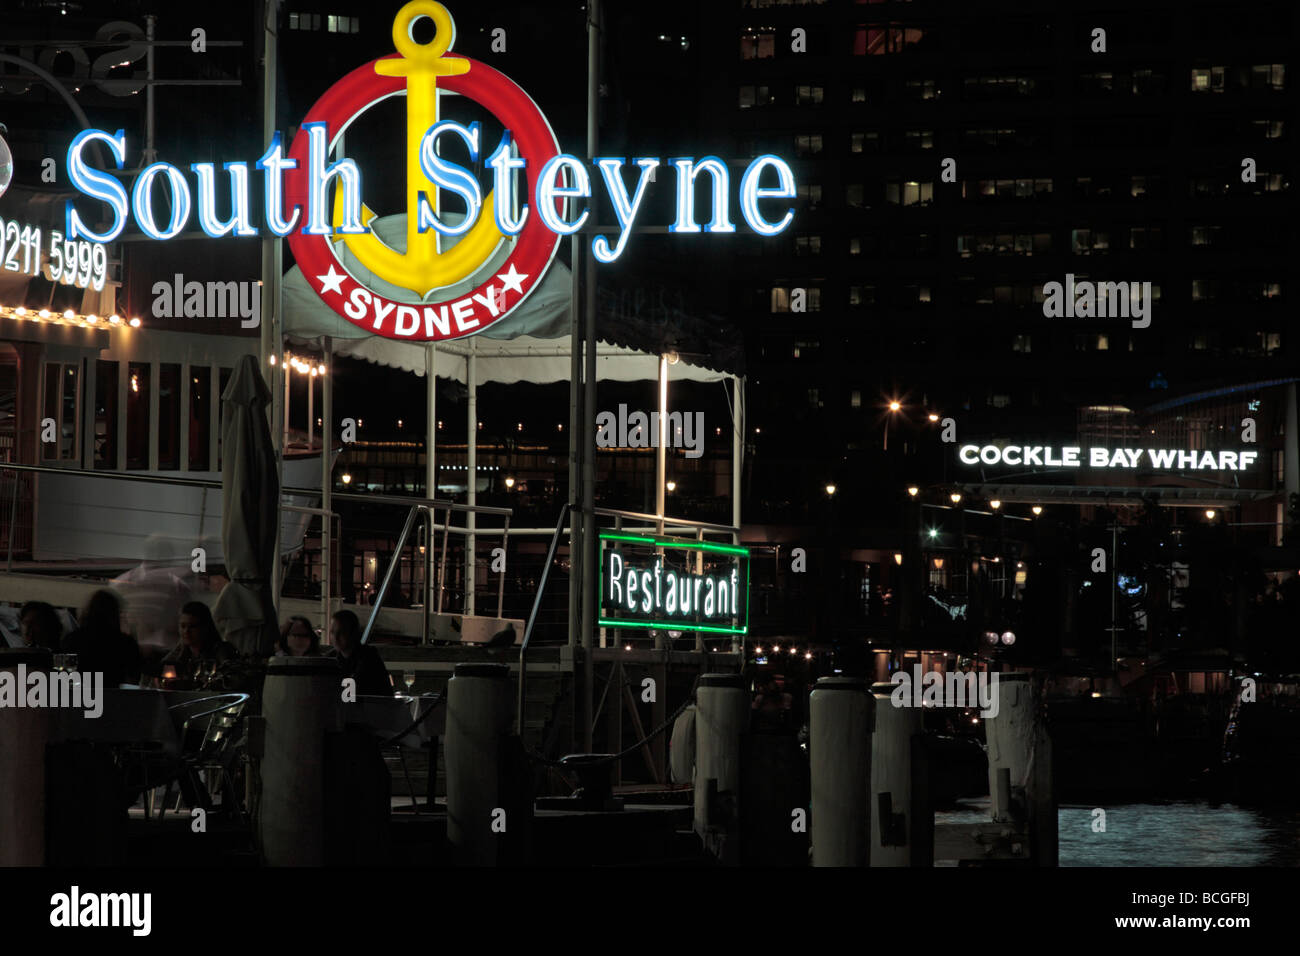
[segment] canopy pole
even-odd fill
[[[328,630],[332,607],[331,571],[332,567],[331,552],[333,524],[331,515],[332,507],[332,440],[333,394],[332,376],[333,366],[331,336],[322,336],[322,358],[321,495],[322,523],[321,576],[322,627]]]
[[[582,496],[584,520],[583,530],[582,595],[582,633],[584,652],[583,742],[587,754],[593,750],[594,694],[594,639],[596,616],[597,567],[597,531],[594,508],[596,437],[596,279],[594,255],[588,249],[584,256],[584,327],[585,395],[581,438],[584,447]],[[587,138],[588,160],[594,159],[598,150],[598,113],[599,49],[602,10],[600,0],[590,0],[588,30]]]
[[[666,353],[659,356],[658,373],[658,427],[656,457],[656,481],[655,506],[658,519],[658,533],[663,536],[665,528],[666,503],[665,499],[666,489],[667,428],[668,404],[668,358]]]
[[[661,353],[658,358],[658,429],[655,437],[656,445],[656,469],[655,512],[658,518],[657,531],[661,536],[665,533],[666,493],[666,483],[668,388],[668,358],[666,353]],[[656,629],[653,633],[654,649],[662,649],[669,645],[666,641],[663,631]],[[664,552],[662,548],[657,548],[656,553],[661,561]]]
[[[569,396],[570,407],[569,424],[569,501],[570,505],[568,635],[568,646],[572,649],[578,646],[579,617],[581,606],[581,562],[580,545],[582,541],[581,484],[581,401],[582,343],[580,309],[580,291],[581,273],[579,267],[581,252],[579,236],[575,234],[571,241],[571,278],[572,282],[570,344],[571,370]]]
[[[742,376],[732,376],[733,387],[732,460],[732,505],[733,545],[740,546],[741,510],[741,478],[743,467],[744,435],[745,427],[744,380]],[[734,634],[732,638],[732,653],[743,653],[744,635]]]
[[[436,458],[437,436],[436,386],[436,342],[430,341],[426,347],[426,418],[426,490],[425,497],[431,499],[436,497]],[[431,512],[427,533],[423,604],[426,610],[434,605],[434,585],[431,564],[434,551],[434,527],[436,516]],[[427,626],[422,641],[429,641]]]
[[[477,445],[476,340],[471,337],[466,358],[468,399],[467,404],[468,415],[467,462],[467,504],[472,508],[476,505],[477,491]],[[475,554],[476,538],[474,531],[476,527],[476,513],[472,509],[466,514],[465,561],[465,590],[464,615],[474,615],[474,590],[476,582],[476,559]]]
[[[283,486],[283,461],[287,436],[282,431],[282,422],[287,429],[287,402],[281,396],[278,376],[283,376],[287,390],[288,378],[283,359],[283,322],[280,299],[282,268],[282,246],[280,238],[267,234],[262,241],[261,330],[259,364],[270,392],[269,423],[277,470],[275,541],[271,572],[271,596],[278,618],[282,575],[281,540],[281,497],[278,489]],[[264,148],[268,149],[276,131],[276,80],[278,73],[278,18],[279,0],[264,0],[263,11],[262,111]],[[146,146],[153,149],[152,140]],[[148,92],[152,98],[152,85]]]

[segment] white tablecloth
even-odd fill
[[[164,752],[176,754],[180,749],[179,736],[168,709],[168,698],[160,691],[149,689],[130,689],[104,688],[102,713],[97,718],[87,717],[83,709],[58,708],[51,711],[50,742],[88,740],[107,743],[136,744],[151,741],[160,743]]]
[[[343,703],[345,721],[351,723],[363,723],[372,728],[377,736],[387,740],[407,727],[435,701],[434,697],[411,697],[403,695],[370,696],[360,695],[355,704]],[[438,706],[431,715],[412,732],[406,735],[399,743],[404,747],[418,750],[424,742],[443,733],[445,726],[445,703]]]

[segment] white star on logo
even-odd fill
[[[530,277],[526,274],[522,275],[517,272],[513,262],[507,273],[498,274],[497,278],[503,281],[502,293],[509,291],[522,292],[522,283]]]
[[[315,277],[322,283],[320,293],[321,295],[331,291],[341,295],[341,286],[346,276],[342,274],[337,273],[332,263],[326,275],[319,275]]]

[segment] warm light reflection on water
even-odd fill
[[[1093,806],[1063,805],[1058,812],[1059,856],[1060,866],[1300,866],[1300,810],[1257,809],[1228,804],[1212,805],[1203,801],[1173,801],[1165,803],[1116,804],[1104,807],[1106,832],[1093,832]],[[962,802],[962,809],[935,813],[936,824],[986,822],[989,818],[988,797]]]

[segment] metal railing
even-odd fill
[[[570,504],[566,502],[561,509],[538,583],[537,591],[532,609],[525,627],[519,654],[519,673],[516,729],[519,736],[523,735],[525,715],[525,707],[527,652],[561,534],[564,529],[570,508]]]
[[[438,564],[437,585],[437,613],[441,615],[445,585],[446,563],[452,531],[465,535],[466,614],[471,612],[476,574],[476,540],[480,534],[492,537],[501,536],[503,549],[508,544],[511,509],[455,503],[447,500],[380,495],[361,495],[353,493],[335,493],[333,498],[371,503],[408,505],[408,511],[374,600],[371,613],[362,634],[362,644],[367,643],[375,626],[392,582],[402,561],[402,555],[418,518],[424,516],[429,544],[424,553],[424,581],[422,643],[428,640],[431,608],[430,604],[429,583],[432,579],[435,532],[443,531],[442,549]],[[504,525],[498,529],[451,525],[452,514],[457,512],[475,516],[480,514],[500,516]],[[505,574],[498,579],[497,600],[497,617],[501,618],[504,604]],[[443,523],[436,521],[439,508],[447,512]]]

